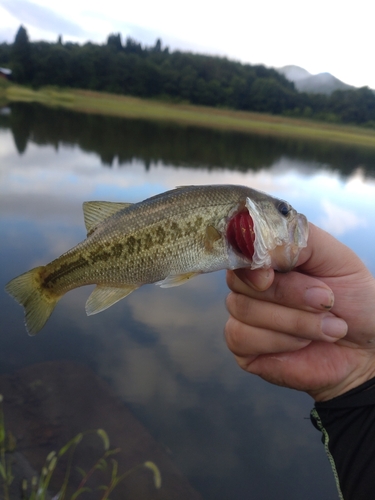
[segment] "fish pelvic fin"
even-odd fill
[[[61,296],[54,295],[50,293],[41,286],[41,272],[45,267],[37,267],[13,279],[5,286],[5,290],[25,309],[25,324],[29,335],[35,335],[44,325],[50,316]]]
[[[96,314],[105,310],[113,305],[120,300],[124,298],[139,287],[136,285],[132,285],[121,287],[111,287],[100,285],[98,285],[91,294],[88,299],[86,303],[85,309],[88,316]]]
[[[189,280],[198,275],[202,273],[198,272],[189,272],[191,273],[179,274],[176,275],[174,274],[168,276],[163,280],[156,282],[155,285],[159,285],[162,288],[168,288],[172,287],[179,286],[185,283]]]
[[[100,201],[91,201],[89,202],[84,202],[83,205],[84,221],[87,232],[87,236],[93,233],[98,225],[102,222],[116,213],[132,205],[129,203],[108,202]]]

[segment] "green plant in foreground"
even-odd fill
[[[4,416],[2,408],[3,397],[0,393],[0,476],[3,482],[3,496],[4,500],[10,500],[9,492],[9,488],[14,478],[12,474],[11,463],[11,458],[7,453],[13,452],[15,448],[15,439],[10,431],[6,431],[4,421]]]
[[[146,468],[152,471],[153,475],[155,488],[159,489],[161,485],[161,474],[155,463],[148,461],[136,465],[122,474],[118,470],[118,462],[112,457],[121,451],[120,448],[110,449],[110,443],[107,433],[102,429],[84,431],[78,434],[61,448],[58,452],[52,451],[48,455],[39,477],[35,476],[29,483],[25,478],[22,483],[22,500],[45,500],[52,477],[61,457],[68,454],[68,461],[63,482],[59,491],[52,500],[67,500],[67,489],[71,472],[74,453],[78,445],[84,437],[90,434],[96,434],[102,439],[104,451],[88,472],[79,467],[74,468],[81,474],[82,479],[75,492],[71,495],[69,500],[76,500],[81,494],[93,491],[87,484],[90,478],[97,470],[104,471],[109,469],[111,473],[111,478],[108,485],[102,485],[98,487],[100,500],[109,500],[110,493],[116,488],[118,484],[140,468]],[[0,393],[0,474],[3,484],[3,500],[10,500],[9,488],[14,478],[12,474],[12,453],[15,448],[15,440],[11,433],[6,431],[2,405],[3,397]]]

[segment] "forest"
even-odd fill
[[[95,90],[147,98],[154,98],[186,103],[248,111],[263,112],[279,115],[317,119],[330,122],[359,125],[375,128],[375,92],[367,87],[334,92],[330,95],[301,93],[296,90],[293,84],[275,70],[261,65],[244,64],[224,58],[170,50],[158,38],[154,46],[146,47],[131,38],[122,41],[121,34],[110,34],[105,44],[100,45],[89,42],[82,45],[69,42],[63,43],[61,36],[53,43],[43,41],[31,42],[25,28],[21,25],[12,44],[0,43],[0,67],[11,68],[13,82],[38,88],[46,85]]]

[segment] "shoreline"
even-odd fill
[[[151,100],[109,93],[75,89],[63,89],[48,87],[35,90],[22,86],[9,84],[0,86],[0,99],[6,102],[37,102],[44,105],[54,107],[63,107],[72,111],[123,117],[127,118],[174,122],[183,125],[188,125],[253,134],[311,140],[375,148],[375,130],[345,125],[332,124],[324,122],[251,112],[208,107],[157,100]]]

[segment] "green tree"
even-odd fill
[[[177,51],[170,53],[168,49],[163,49],[161,39],[157,39],[153,47],[145,47],[128,37],[123,45],[120,33],[109,35],[106,43],[102,45],[87,43],[83,45],[62,42],[62,37],[58,38],[57,43],[39,42],[30,43],[25,27],[20,26],[12,45],[0,44],[0,65],[9,66],[13,71],[14,81],[38,86],[51,84],[134,95],[142,97],[170,97],[174,100],[182,100],[197,104],[212,106],[224,106],[236,109],[300,116],[330,121],[337,121],[375,126],[375,93],[367,88],[336,92],[330,95],[299,93],[291,82],[275,70],[261,65],[242,64],[222,57],[214,57]]]
[[[11,60],[11,47],[9,44],[2,42],[4,43],[0,43],[0,66],[3,66],[8,67],[9,64]]]
[[[155,52],[156,52],[160,53],[162,50],[162,42],[160,38],[158,38],[155,43],[155,45],[152,50]]]
[[[142,55],[143,51],[141,44],[140,44],[130,37],[129,36],[126,40],[125,49],[126,52],[130,53],[134,53],[138,55]]]
[[[352,89],[344,91],[337,91],[332,94],[329,101],[329,108],[332,112],[337,114],[343,122],[348,123],[358,123],[358,124],[370,122],[375,119],[375,92],[367,87],[363,87],[358,89]]]
[[[255,80],[251,88],[252,110],[267,112],[278,114],[289,109],[293,109],[296,104],[293,92],[286,88],[279,82],[271,77],[265,78],[262,77]]]
[[[109,47],[115,51],[120,51],[122,48],[121,34],[119,33],[115,34],[111,34],[108,36],[107,43],[108,47]]]
[[[15,80],[20,83],[29,83],[32,76],[32,70],[33,68],[31,52],[31,46],[27,32],[25,28],[21,25],[16,35],[15,40],[13,44],[12,51],[12,56],[13,76]]]

